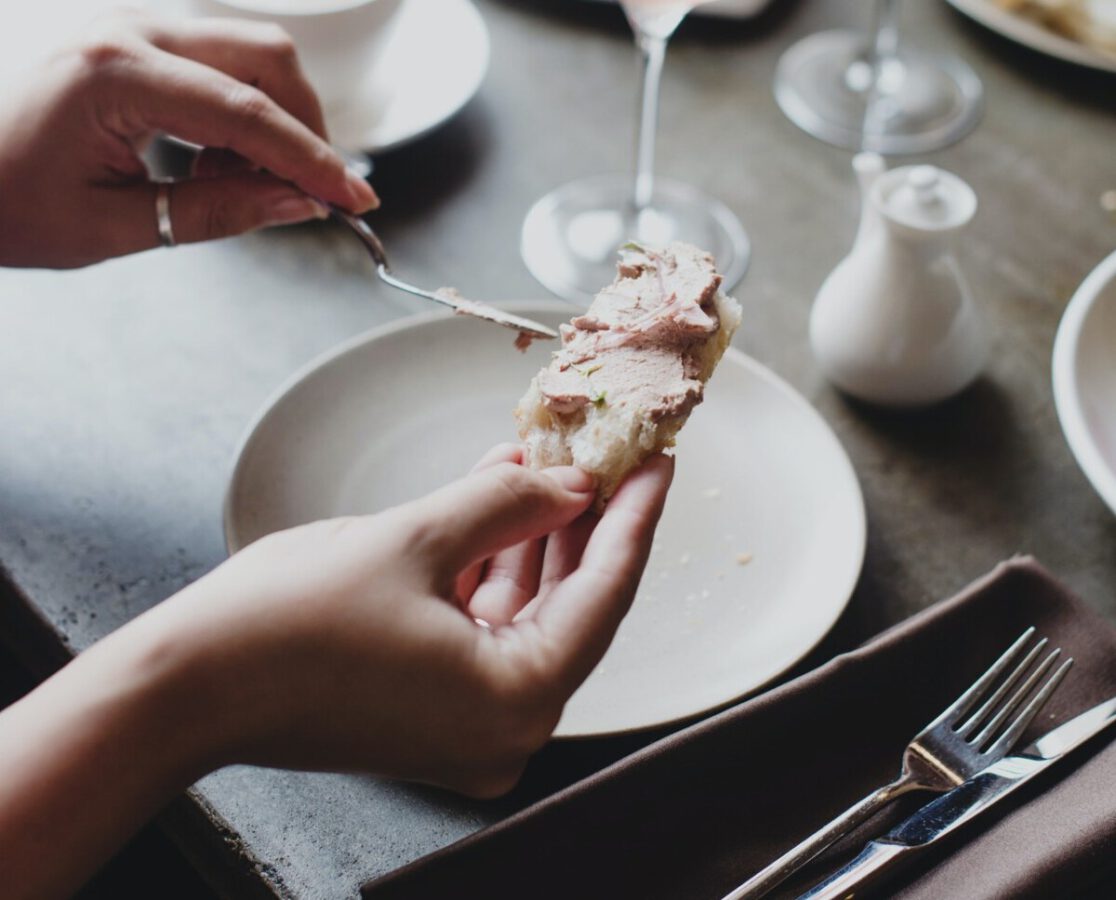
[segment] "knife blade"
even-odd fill
[[[977,816],[1064,757],[1083,743],[1116,722],[1116,697],[1099,704],[1039,738],[1018,753],[991,765],[958,787],[926,804],[882,837],[872,840],[856,858],[825,880],[800,896],[798,900],[842,900],[853,896],[876,882],[897,863],[921,852]]]

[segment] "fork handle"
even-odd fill
[[[865,821],[902,794],[917,787],[912,778],[902,776],[897,780],[874,791],[764,868],[728,894],[721,900],[753,900],[765,894],[843,836]]]

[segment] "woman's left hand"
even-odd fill
[[[568,698],[599,661],[635,595],[674,470],[671,459],[654,456],[624,482],[600,518],[586,512],[595,496],[591,477],[573,467],[536,471],[521,466],[518,446],[496,447],[470,475],[418,500],[369,516],[317,522],[261,538],[201,579],[99,642],[22,700],[0,713],[0,880],[7,898],[65,897],[168,799],[206,772],[230,763],[371,772],[441,785],[475,796],[492,796],[512,788],[532,753],[546,742]]]

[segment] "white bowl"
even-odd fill
[[[1092,271],[1075,293],[1066,308],[1055,339],[1052,367],[1055,405],[1067,441],[1079,465],[1101,498],[1116,514],[1116,253],[1112,253]]]

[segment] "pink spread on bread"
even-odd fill
[[[686,244],[675,243],[659,252],[631,244],[624,249],[616,280],[598,294],[588,312],[559,327],[563,345],[549,368],[538,375],[543,401],[553,412],[567,413],[587,404],[634,404],[654,419],[685,414],[702,399],[703,383],[691,351],[721,327],[713,300],[722,281],[709,254]]]
[[[673,243],[659,250],[630,243],[623,249],[615,280],[598,294],[587,311],[559,328],[563,346],[553,353],[549,364],[536,375],[517,407],[516,415],[526,463],[535,468],[573,464],[594,475],[599,488],[594,508],[599,511],[629,473],[651,455],[673,446],[678,432],[704,394],[704,386],[727,347],[742,315],[739,304],[720,290],[721,279],[709,254],[685,243]]]

